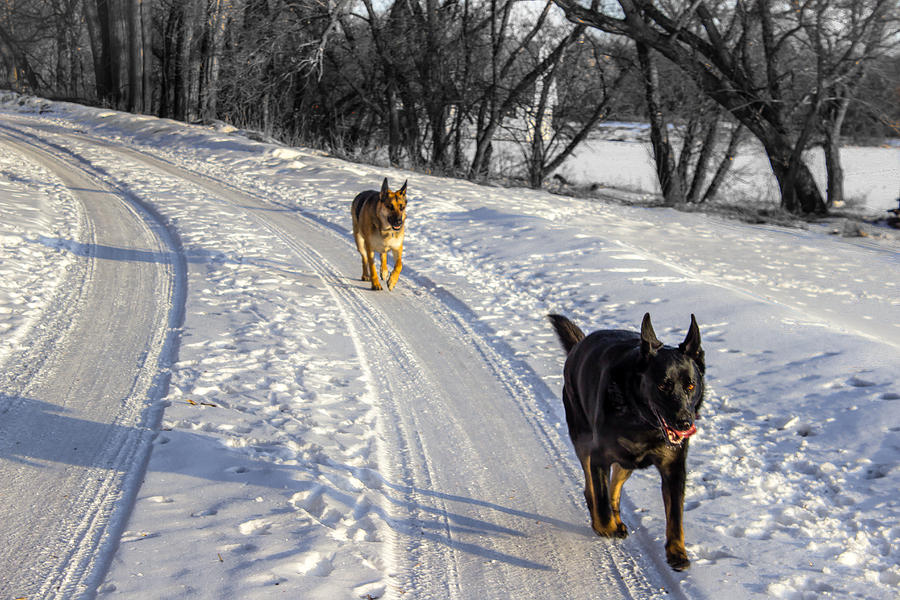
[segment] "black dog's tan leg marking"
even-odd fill
[[[612,465],[611,486],[611,493],[610,498],[613,517],[616,524],[617,532],[617,537],[627,537],[628,533],[626,527],[622,521],[620,515],[620,506],[621,494],[623,486],[632,473],[632,470],[621,468],[617,462]]]
[[[683,455],[672,463],[659,467],[662,480],[662,492],[666,515],[666,542],[665,547],[668,564],[677,572],[689,568],[690,564],[684,542],[683,519],[683,510],[686,473]]]
[[[387,281],[388,277],[387,256],[387,251],[381,252],[380,263],[380,275],[381,279]]]
[[[583,463],[586,479],[585,496],[591,516],[591,526],[596,534],[603,537],[625,537],[620,534],[610,506],[609,483],[608,469],[595,457],[589,454]]]
[[[394,248],[392,250],[394,262],[394,267],[387,282],[388,288],[389,290],[393,290],[398,280],[402,267],[402,246],[400,249]],[[386,274],[386,262],[383,257],[383,273]],[[386,253],[382,256],[385,257]]]

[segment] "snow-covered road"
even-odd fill
[[[147,398],[160,397],[164,383],[159,371],[168,361],[170,327],[178,321],[181,310],[172,242],[151,215],[126,199],[120,190],[103,184],[64,154],[5,127],[0,130],[0,145],[57,178],[77,201],[77,230],[72,238],[40,237],[29,241],[73,256],[39,323],[19,343],[19,351],[4,362],[0,419],[0,475],[3,496],[0,556],[0,594],[4,597],[63,598],[94,585],[105,567],[101,547],[115,544],[130,503],[149,449],[152,428],[159,423],[147,409]]]
[[[14,597],[237,598],[614,598],[880,597],[899,582],[900,507],[893,493],[900,471],[900,391],[894,377],[900,326],[896,249],[890,240],[850,242],[811,231],[749,226],[698,215],[596,204],[524,190],[507,190],[341,162],[315,153],[259,144],[225,132],[79,107],[48,104],[44,115],[9,109],[0,122],[0,201],[13,218],[3,231],[0,358],[4,375],[0,398],[0,477],[4,502],[0,535],[18,544],[0,551],[0,592]],[[665,342],[680,342],[692,311],[698,316],[710,367],[708,406],[689,460],[686,542],[695,567],[683,574],[669,572],[661,552],[664,521],[655,473],[636,474],[626,487],[623,518],[633,535],[622,543],[599,540],[590,532],[581,495],[581,475],[566,436],[558,397],[562,354],[543,317],[549,310],[571,315],[586,328],[636,326],[647,309]],[[410,179],[410,221],[403,273],[395,292],[373,293],[358,279],[359,261],[348,234],[350,200],[357,191],[379,185],[382,175]],[[97,456],[85,459],[66,450],[86,437]],[[41,277],[30,276],[21,264],[41,266]],[[37,198],[34,218],[20,198]]]
[[[476,316],[454,297],[423,278],[408,277],[395,294],[369,295],[368,284],[345,276],[358,268],[358,258],[346,251],[345,235],[286,208],[276,209],[253,194],[133,150],[74,134],[43,145],[39,136],[15,134],[8,127],[6,145],[59,177],[81,205],[87,223],[84,241],[58,240],[54,243],[84,258],[86,275],[61,287],[76,294],[57,303],[71,323],[81,323],[74,332],[55,330],[53,350],[28,342],[36,356],[20,357],[25,364],[62,362],[50,372],[15,374],[20,381],[47,381],[46,389],[25,386],[7,407],[3,440],[22,461],[2,463],[21,472],[6,476],[22,485],[7,506],[11,531],[29,531],[18,546],[7,547],[8,592],[36,597],[71,597],[90,588],[94,560],[111,552],[109,536],[122,534],[113,515],[114,504],[130,502],[127,474],[140,472],[148,431],[140,416],[148,386],[133,383],[153,377],[170,314],[180,315],[184,309],[173,296],[174,265],[186,264],[190,282],[208,277],[209,266],[199,251],[162,247],[169,236],[147,226],[136,199],[142,183],[164,180],[183,193],[175,201],[190,199],[193,218],[180,220],[181,235],[189,238],[199,230],[218,243],[217,253],[246,259],[247,243],[230,246],[242,230],[267,239],[266,249],[255,248],[260,276],[274,268],[288,276],[307,274],[306,285],[325,298],[321,312],[332,313],[332,327],[343,333],[340,362],[347,351],[364,374],[365,402],[377,406],[380,452],[403,461],[371,459],[376,469],[344,466],[345,477],[377,492],[354,500],[351,539],[390,540],[405,551],[393,557],[400,587],[428,591],[416,597],[585,597],[597,589],[609,589],[611,597],[657,597],[665,580],[632,555],[611,547],[601,552],[584,526],[576,467],[559,459],[567,454],[567,442],[545,421],[547,389],[535,374],[510,371],[511,355],[480,335]],[[295,508],[328,525],[343,509],[316,486],[291,496]],[[87,169],[107,174],[106,186],[47,153],[55,149],[58,156],[77,155]],[[204,323],[205,334],[230,335],[231,321]],[[50,557],[29,565],[25,549],[41,547]],[[189,332],[207,311],[188,310],[184,325]],[[334,557],[313,565],[320,572],[333,569]],[[252,591],[228,590],[227,597],[249,597]],[[63,478],[47,464],[72,471]],[[129,412],[124,418],[116,413],[119,403]],[[557,494],[533,494],[531,490],[557,490]],[[46,502],[34,503],[35,488]],[[130,387],[109,390],[121,380]],[[208,224],[197,213],[209,214]]]

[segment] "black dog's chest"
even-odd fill
[[[668,445],[657,430],[647,428],[637,416],[635,410],[624,396],[621,385],[611,382],[606,389],[604,426],[601,428],[599,438],[603,453],[610,463],[614,462],[627,469],[642,469],[665,461],[675,449]]]
[[[614,462],[626,469],[642,469],[665,462],[672,450],[669,446],[655,435],[643,433],[635,435],[634,432],[610,431],[608,436],[603,437],[606,442],[601,450],[610,463]]]

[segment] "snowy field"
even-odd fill
[[[21,353],[60,319],[60,298],[75,275],[89,289],[95,262],[147,263],[158,278],[171,270],[175,284],[162,298],[171,316],[147,336],[178,338],[151,344],[163,382],[142,392],[133,459],[118,464],[106,507],[92,513],[89,534],[74,540],[48,532],[17,555],[22,571],[36,574],[0,591],[10,598],[629,598],[893,598],[900,587],[900,281],[900,245],[896,238],[840,238],[825,228],[793,229],[740,223],[700,214],[612,205],[348,163],[311,151],[252,142],[236,132],[65,104],[10,98],[0,109],[0,361],[8,376]],[[584,329],[636,327],[649,311],[660,339],[677,345],[696,313],[707,358],[708,396],[690,451],[685,527],[691,570],[675,574],[665,566],[663,508],[655,471],[637,471],[625,487],[622,516],[632,535],[622,542],[594,537],[581,496],[581,472],[566,437],[560,394],[563,355],[543,315],[565,313]],[[409,178],[409,211],[403,273],[395,292],[369,292],[349,235],[349,203],[358,191],[378,187],[386,175],[394,188]],[[105,191],[94,211],[125,203],[169,249],[84,250],[89,229],[82,186],[65,182],[59,173],[82,169]],[[36,452],[10,445],[9,418],[24,404],[17,379],[7,376],[0,391],[0,490],[11,466],[46,470],[65,459],[50,450],[59,431],[30,431]],[[31,146],[56,156],[62,166],[51,168],[19,150]],[[71,318],[95,322],[98,336],[111,315],[73,311]],[[0,517],[35,503],[35,498],[6,498]],[[28,521],[1,526],[0,535],[13,540]],[[118,285],[134,288],[144,276],[127,272]],[[36,556],[46,563],[46,581],[30,562]],[[627,161],[615,169],[623,175],[642,167]],[[54,556],[82,557],[78,568]],[[894,180],[900,151],[893,148]],[[96,540],[84,559],[87,537]]]
[[[611,122],[602,125],[594,138],[586,142],[562,165],[558,172],[573,184],[584,185],[598,184],[605,187],[641,193],[660,194],[645,124]],[[900,148],[886,144],[879,147],[844,146],[840,151],[844,169],[846,206],[841,209],[866,217],[885,217],[885,210],[897,208],[897,201],[900,196]],[[741,204],[765,203],[772,205],[779,205],[778,186],[766,157],[759,143],[751,138],[744,143],[732,166],[718,202]],[[827,179],[822,148],[814,148],[804,155],[820,188],[824,191]],[[623,161],[630,166],[626,169],[620,168]]]

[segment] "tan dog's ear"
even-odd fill
[[[383,200],[387,198],[389,190],[388,181],[389,180],[385,177],[381,188],[380,195],[381,199]]]
[[[403,185],[399,191],[398,189],[398,194],[406,196],[404,195],[406,194],[407,182],[409,180],[405,180]]]

